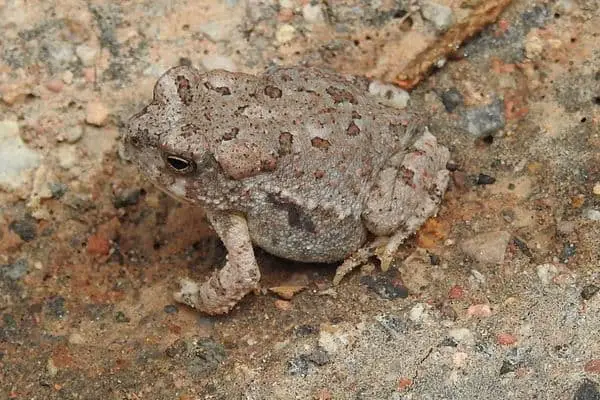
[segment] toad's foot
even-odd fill
[[[338,285],[346,275],[356,268],[367,263],[370,257],[376,256],[380,260],[381,268],[384,272],[388,270],[394,258],[395,252],[402,243],[405,237],[405,234],[401,238],[394,235],[391,237],[377,237],[370,243],[359,249],[345,260],[336,270],[333,280],[333,285]]]
[[[201,284],[187,279],[181,280],[181,290],[173,295],[176,301],[190,306],[208,314],[225,314],[242,298],[257,287],[260,279],[260,272],[256,262],[245,218],[237,214],[219,213],[208,213],[208,217],[215,230],[223,242],[228,252],[227,261],[224,267],[214,272],[208,280]]]

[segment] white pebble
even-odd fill
[[[401,109],[406,108],[410,99],[410,95],[402,89],[394,85],[390,84],[383,83],[379,81],[373,80],[369,85],[369,93],[374,96],[377,96],[381,101],[383,103],[396,108]]]

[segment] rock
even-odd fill
[[[501,129],[505,126],[504,105],[502,100],[498,99],[490,104],[466,110],[463,115],[464,123],[468,132],[475,137],[479,137],[492,134]]]
[[[592,284],[588,285],[587,285],[582,288],[581,295],[582,299],[587,300],[591,299],[599,290],[600,292],[600,287]]]
[[[441,96],[441,100],[447,112],[451,113],[458,107],[464,104],[464,98],[462,94],[455,88],[451,88],[443,92]]]
[[[452,25],[453,21],[453,16],[452,9],[444,5],[428,1],[422,1],[420,4],[420,8],[421,14],[424,19],[432,23],[435,27],[437,31],[445,31]]]
[[[52,358],[48,358],[46,365],[46,370],[49,376],[52,378],[56,376],[58,372],[58,369],[55,364]]]
[[[542,284],[547,285],[551,283],[553,279],[558,273],[558,269],[555,265],[551,264],[541,264],[536,267],[536,271],[539,279],[541,280]]]
[[[381,102],[395,108],[402,109],[406,108],[410,99],[410,94],[397,86],[390,84],[388,84],[375,80],[370,83],[368,89],[370,94],[376,96],[382,100]]]
[[[81,334],[77,333],[73,333],[68,337],[68,341],[70,344],[81,345],[85,344],[85,340],[83,336]]]
[[[460,246],[461,250],[470,257],[481,263],[500,264],[504,261],[504,255],[511,236],[507,231],[496,231],[479,234],[478,236],[465,240]]]
[[[88,236],[86,250],[89,254],[96,255],[104,256],[109,254],[110,250],[110,241],[103,236],[99,234]]]
[[[477,176],[476,183],[478,185],[488,185],[493,184],[497,181],[496,180],[495,178],[491,176],[486,174],[481,173]]]
[[[600,221],[600,211],[595,209],[589,208],[583,210],[582,215],[585,218],[594,221]]]
[[[456,328],[448,330],[448,336],[452,339],[458,344],[471,345],[475,345],[475,339],[473,333],[469,329],[465,328]]]
[[[19,259],[13,263],[4,265],[0,265],[0,274],[12,280],[17,280],[26,275],[29,265],[26,259]]]
[[[294,376],[305,376],[309,373],[310,363],[306,356],[302,355],[292,359],[287,362],[287,374]]]
[[[209,55],[202,57],[201,62],[204,69],[208,71],[216,69],[221,69],[232,72],[236,72],[237,68],[234,62],[229,57],[218,55]]]
[[[167,314],[176,314],[178,311],[178,307],[175,305],[171,304],[164,306],[163,311]]]
[[[600,196],[600,182],[598,182],[594,184],[592,191],[594,195]]]
[[[284,24],[280,25],[275,35],[276,41],[280,44],[284,44],[289,42],[293,40],[296,34],[296,30],[293,25],[287,24]]]
[[[0,122],[0,161],[0,190],[15,191],[30,182],[26,173],[39,166],[41,157],[38,153],[28,148],[19,136],[19,127],[16,121],[5,120]]]
[[[88,124],[99,127],[103,126],[107,123],[109,115],[109,111],[107,107],[103,103],[99,101],[93,101],[88,103],[86,107],[86,115],[85,120]]]
[[[29,242],[35,239],[37,235],[37,225],[35,220],[30,216],[26,216],[18,220],[12,221],[9,225],[10,230],[14,232],[25,242]]]
[[[593,381],[588,379],[584,379],[584,380],[577,389],[577,390],[572,400],[600,400],[600,391],[597,383]]]
[[[425,307],[423,303],[419,303],[414,306],[413,306],[409,312],[408,316],[411,321],[415,323],[419,323],[422,321],[424,313]]]
[[[95,64],[98,53],[98,49],[84,44],[82,44],[76,47],[75,52],[78,58],[85,67],[91,67]]]
[[[490,306],[487,304],[478,304],[469,306],[467,311],[467,315],[482,318],[486,318],[491,316],[492,312]]]
[[[498,344],[502,345],[507,346],[515,344],[517,340],[515,336],[509,333],[500,333],[496,336],[496,340]]]
[[[51,91],[55,93],[57,93],[61,92],[64,87],[64,83],[62,80],[58,79],[52,79],[46,83],[46,88]]]
[[[75,143],[80,140],[83,135],[84,131],[83,127],[79,125],[74,125],[69,127],[68,127],[56,137],[57,141],[62,142],[66,142],[70,144]]]
[[[321,324],[318,341],[318,346],[332,356],[347,348],[356,341],[356,335],[349,323],[343,323],[339,324]]]
[[[325,17],[323,12],[322,5],[318,3],[314,4],[309,2],[302,7],[302,14],[305,21],[310,24],[317,24],[325,22]]]
[[[407,298],[409,293],[407,288],[399,281],[393,280],[386,276],[364,276],[360,278],[360,284],[367,286],[371,290],[384,299],[390,300],[398,298]]]

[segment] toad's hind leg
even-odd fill
[[[200,284],[185,278],[181,283],[181,290],[174,295],[176,301],[186,304],[208,314],[222,314],[227,312],[242,298],[252,290],[257,288],[260,277],[260,271],[255,258],[246,220],[243,216],[232,213],[215,213],[209,212],[207,215],[212,225],[224,244],[228,252],[225,266],[219,270],[214,271],[211,277],[206,281]]]
[[[369,231],[378,237],[377,241],[368,245],[346,260],[338,269],[334,280],[337,284],[349,270],[363,263],[372,255],[376,255],[381,261],[382,270],[388,270],[398,248],[409,235],[413,233],[430,217],[435,214],[448,183],[449,173],[446,168],[449,157],[449,150],[438,143],[435,137],[425,128],[421,128],[414,136],[412,144],[406,149],[393,155],[388,161],[386,167],[381,171],[377,181],[371,190],[362,218],[365,225]]]

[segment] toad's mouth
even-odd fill
[[[156,181],[149,178],[147,179],[157,188],[164,193],[178,201],[187,204],[193,204],[193,202],[189,199],[181,195],[178,195],[164,185]]]

